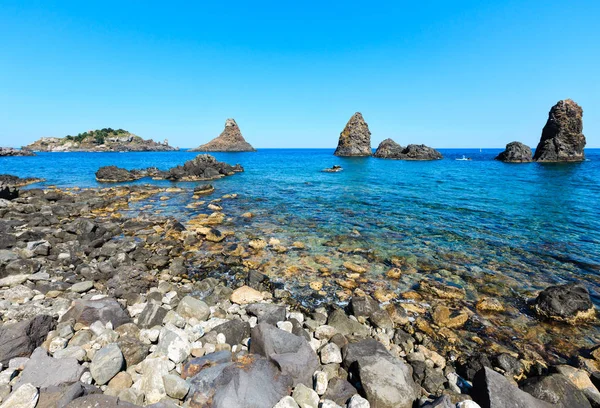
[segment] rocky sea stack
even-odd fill
[[[196,156],[195,158],[186,162],[182,165],[163,171],[153,167],[142,169],[127,170],[116,166],[105,166],[100,168],[96,173],[96,180],[100,182],[124,182],[133,181],[148,177],[158,180],[185,181],[199,181],[212,180],[244,171],[243,167],[238,164],[232,166],[226,163],[217,161],[213,156],[205,154]]]
[[[376,151],[374,157],[387,159],[410,160],[437,160],[443,158],[442,154],[433,148],[423,145],[415,145],[413,144],[403,147],[391,139],[388,138],[381,142]]]
[[[243,137],[239,128],[234,119],[227,119],[225,123],[225,127],[222,133],[216,138],[205,144],[193,149],[189,150],[190,151],[219,152],[252,152],[256,151]]]
[[[370,143],[371,133],[365,120],[360,112],[356,112],[350,119],[341,133],[339,139],[338,146],[334,153],[337,156],[371,156],[372,152]]]
[[[169,145],[166,139],[162,142],[156,142],[144,139],[125,130],[121,129],[104,128],[80,133],[76,136],[69,135],[63,138],[49,137],[42,138],[27,146],[26,149],[31,151],[54,152],[69,152],[73,151],[82,152],[118,152],[157,151],[174,151],[178,149]]]
[[[509,163],[524,163],[532,161],[532,152],[530,147],[519,142],[515,141],[510,143],[506,145],[506,149],[498,155],[495,159],[501,161]]]
[[[583,111],[581,107],[571,99],[567,99],[560,101],[551,108],[547,122],[543,129],[541,138],[534,155],[533,160],[541,162],[574,162],[585,160],[584,151],[586,141],[585,137],[582,133],[583,127],[582,116],[583,118]]]
[[[0,157],[22,156],[36,156],[34,155],[36,154],[29,150],[25,149],[16,149],[8,147],[0,147]]]

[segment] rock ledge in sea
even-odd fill
[[[232,166],[226,163],[217,161],[213,156],[204,154],[186,162],[182,165],[172,168],[166,171],[162,171],[154,167],[143,169],[128,170],[114,166],[105,166],[100,168],[96,173],[96,180],[100,182],[125,182],[138,180],[143,178],[150,177],[156,180],[187,181],[203,181],[212,180],[244,171],[243,167],[238,164]]]
[[[411,144],[406,147],[403,147],[391,139],[389,138],[381,142],[376,151],[374,157],[387,159],[408,160],[438,160],[443,158],[442,154],[437,150],[427,146]]]
[[[526,145],[517,141],[506,144],[506,149],[498,155],[495,159],[503,162],[512,163],[523,163],[532,162],[532,152],[530,148]]]
[[[35,156],[35,153],[27,149],[16,149],[8,147],[0,147],[0,157],[26,156]]]
[[[156,142],[151,139],[147,140],[122,129],[102,128],[81,133],[76,136],[69,135],[63,138],[51,137],[44,137],[27,146],[26,150],[48,152],[128,152],[161,151],[174,151],[178,149],[169,145],[166,139],[162,142]]]
[[[225,123],[225,127],[223,131],[220,135],[209,142],[196,148],[188,150],[191,151],[216,152],[252,152],[256,151],[244,138],[235,120],[233,119],[227,119]]]
[[[583,126],[583,111],[581,107],[571,99],[567,99],[560,101],[555,105],[550,110],[547,122],[543,129],[541,138],[534,155],[533,160],[540,162],[576,162],[585,160],[584,149],[586,142],[585,136],[582,134]]]
[[[585,286],[579,283],[573,283],[564,285],[551,286],[542,291],[535,300],[533,305],[534,309],[539,316],[543,318],[574,324],[583,321],[593,320],[596,315],[595,307],[591,301],[590,296]]]
[[[338,146],[334,153],[337,156],[371,156],[372,152],[370,143],[371,133],[365,120],[360,112],[356,112],[350,119],[341,133],[339,139]]]

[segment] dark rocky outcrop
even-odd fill
[[[21,187],[36,183],[43,182],[45,179],[31,177],[21,178],[17,176],[6,174],[0,174],[0,186]]]
[[[342,167],[338,165],[335,165],[330,168],[323,169],[322,172],[324,172],[333,173],[342,171],[343,169]]]
[[[0,157],[26,156],[35,156],[35,153],[30,150],[26,149],[16,149],[8,147],[0,147]]]
[[[532,161],[532,152],[530,148],[522,143],[515,141],[506,145],[506,149],[498,155],[495,159],[501,161],[509,163],[524,163]]]
[[[411,144],[406,147],[403,147],[392,140],[388,138],[381,142],[376,151],[374,157],[387,159],[408,160],[436,160],[444,158],[438,151],[428,146]]]
[[[53,329],[55,324],[53,318],[47,315],[40,315],[28,320],[24,320],[14,324],[8,324],[0,327],[0,364],[5,365],[13,358],[18,357],[27,357],[33,352],[35,348],[42,344],[49,332]]]
[[[201,181],[212,180],[244,171],[243,167],[238,164],[232,166],[226,163],[217,161],[212,155],[198,155],[197,157],[184,163],[185,164],[170,169],[166,171],[162,171],[154,167],[143,169],[128,170],[114,166],[105,166],[100,168],[96,173],[96,180],[100,182],[126,182],[133,181],[148,177],[158,180],[164,179],[174,181]],[[198,192],[203,194],[212,192],[209,185],[206,185],[206,192]]]
[[[596,313],[587,290],[582,284],[576,283],[563,285],[551,286],[542,291],[535,300],[533,306],[537,314],[541,317],[573,324],[579,321],[593,319]]]
[[[585,160],[584,151],[586,141],[585,137],[582,133],[583,127],[583,111],[581,107],[571,99],[567,99],[560,101],[551,108],[547,122],[543,129],[541,138],[534,155],[533,160],[541,162],[574,162]]]
[[[334,153],[337,156],[371,156],[372,152],[370,143],[371,133],[366,122],[360,112],[356,112],[350,119],[341,133],[339,139],[338,146]]]
[[[207,143],[196,148],[188,150],[191,151],[216,152],[252,152],[256,151],[243,137],[239,128],[234,119],[227,119],[225,123],[225,127],[223,131],[219,136]]]
[[[536,377],[526,380],[522,386],[522,389],[538,399],[557,405],[558,407],[569,408],[575,407],[588,408],[592,408],[584,393],[574,386],[568,378],[560,374],[550,374],[552,375],[541,377]]]

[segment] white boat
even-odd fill
[[[473,159],[465,157],[465,156],[464,154],[462,158],[457,158],[454,160],[461,161],[470,161]]]

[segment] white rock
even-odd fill
[[[295,401],[291,396],[287,396],[283,398],[272,408],[299,408],[298,404]]]
[[[39,393],[36,387],[31,384],[24,384],[10,394],[10,395],[2,404],[0,408],[34,408],[37,404],[39,397]]]
[[[150,344],[154,343],[158,340],[160,333],[160,329],[156,328],[151,328],[149,329],[142,329],[140,330],[139,339],[146,344]]]
[[[276,323],[278,328],[287,332],[292,333],[293,328],[293,324],[291,322],[287,321],[281,321]]]
[[[19,274],[17,275],[13,275],[0,279],[0,287],[8,287],[21,284],[27,281],[31,275],[29,274]]]
[[[303,323],[304,321],[304,317],[303,313],[299,312],[290,312],[288,318],[291,319],[296,319],[299,323]]]
[[[323,400],[320,406],[320,408],[344,408],[342,407],[333,401],[331,400]]]
[[[169,363],[166,358],[152,358],[150,357],[140,363],[142,373],[142,377],[139,386],[141,391],[144,392],[146,404],[151,404],[159,402],[162,398],[166,397],[166,392],[163,380],[164,376],[169,374]]]
[[[328,376],[325,372],[321,371],[317,371],[314,375],[314,378],[315,390],[319,396],[322,396],[326,391],[328,384]]]
[[[473,401],[467,400],[468,401],[464,401],[457,403],[456,408],[481,408],[480,405]]]
[[[175,363],[179,363],[185,360],[190,355],[191,349],[190,343],[187,334],[182,330],[170,325],[168,325],[162,329],[159,337],[159,341],[156,353],[162,355],[166,356]]]
[[[340,348],[334,343],[328,343],[322,348],[320,352],[321,360],[322,364],[338,363],[342,363],[342,357]]]
[[[64,338],[60,337],[56,337],[51,340],[51,341],[48,347],[49,352],[53,354],[56,352],[65,348],[68,342],[68,340]]]
[[[217,344],[225,344],[226,342],[226,337],[223,333],[219,333],[216,338],[217,342]]]
[[[367,400],[360,396],[360,395],[357,394],[352,397],[348,403],[348,408],[370,408],[370,404]]]
[[[315,338],[319,339],[320,340],[328,340],[332,337],[337,333],[337,331],[334,327],[327,325],[320,325],[315,331]]]

